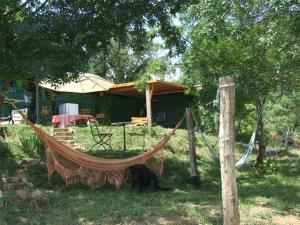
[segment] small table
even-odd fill
[[[131,122],[115,122],[110,124],[113,126],[123,126],[123,133],[124,147],[124,151],[126,151],[126,139],[125,126],[129,124],[131,124]]]

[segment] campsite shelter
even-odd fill
[[[184,110],[188,105],[191,101],[191,97],[184,94],[184,93],[187,88],[185,85],[174,83],[156,80],[147,81],[145,93],[140,93],[136,88],[133,82],[128,83],[116,84],[111,87],[108,92],[109,94],[114,95],[125,96],[133,98],[139,99],[140,105],[144,103],[145,107],[141,107],[147,111],[143,114],[148,118],[148,123],[150,126],[154,122],[161,125],[168,127],[174,125],[175,121],[179,120],[180,116],[184,114]]]
[[[51,114],[47,116],[45,115],[41,115],[41,122],[46,122],[50,123],[52,115],[55,115],[59,113],[59,105],[65,103],[75,103],[79,105],[79,109],[90,109],[92,115],[103,113],[108,115],[110,122],[129,121],[132,116],[146,116],[150,117],[149,112],[149,104],[150,106],[152,123],[166,127],[173,127],[182,116],[186,107],[189,105],[192,100],[191,96],[184,94],[186,88],[184,85],[156,80],[151,80],[147,82],[147,88],[145,93],[139,93],[136,89],[134,83],[113,84],[108,90],[88,93],[59,92],[46,88],[40,87],[40,107],[42,112],[46,108],[51,108]],[[17,99],[26,100],[17,107],[21,108],[29,108],[29,117],[33,122],[35,119],[36,112],[35,88],[33,83],[26,87],[19,87],[11,88],[12,91],[9,92],[9,97],[13,97]]]

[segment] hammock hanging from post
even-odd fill
[[[256,132],[257,128],[256,127],[252,134],[250,141],[247,147],[247,150],[246,151],[240,159],[235,165],[236,168],[238,169],[242,167],[251,154],[255,144]]]
[[[260,118],[262,115],[262,111],[259,111],[257,114],[257,119],[255,128],[253,132],[246,151],[241,158],[235,165],[236,168],[238,169],[242,167],[250,156],[255,145],[256,135],[258,127],[258,125]]]
[[[112,184],[119,188],[129,177],[126,171],[128,167],[138,164],[155,164],[153,161],[154,155],[163,149],[166,144],[175,133],[175,132],[180,126],[184,118],[184,117],[178,122],[174,129],[170,132],[155,146],[152,149],[141,155],[124,159],[108,159],[95,157],[71,148],[58,141],[28,120],[28,118],[20,111],[18,111],[23,117],[26,122],[36,133],[39,138],[44,142],[47,152],[47,159],[46,163],[48,171],[49,178],[55,171],[59,173],[65,181],[66,185],[76,183],[82,183],[94,188],[99,187],[105,184]],[[156,166],[157,171],[162,175],[163,169],[163,161],[160,159]]]
[[[244,165],[251,154],[253,149],[255,145],[256,135],[258,124],[258,122],[260,118],[261,115],[262,117],[262,112],[259,112],[258,116],[257,117],[257,121],[256,126],[253,132],[246,150],[245,152],[239,160],[235,165],[236,168],[238,169],[242,167]],[[203,141],[204,145],[208,148],[209,152],[214,160],[217,161],[219,161],[219,155],[217,155],[213,149],[214,148],[210,145],[205,137],[204,133],[202,132],[198,123],[193,113],[194,120],[196,123],[196,131],[198,131],[200,133],[202,141]],[[216,97],[217,100],[219,98],[217,97]],[[215,99],[214,102],[217,102]],[[218,94],[216,95],[218,96]]]

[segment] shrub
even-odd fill
[[[59,174],[55,173],[49,180],[48,175],[46,165],[42,164],[35,164],[37,165],[33,165],[29,168],[28,169],[27,177],[29,182],[30,182],[35,186],[33,187],[42,188],[53,188],[65,185],[62,179]]]
[[[27,154],[30,157],[36,160],[43,160],[45,157],[45,148],[43,142],[40,140],[38,138],[36,134],[31,134],[26,137],[20,137],[20,140],[23,152]]]
[[[9,175],[14,173],[18,166],[15,159],[14,155],[13,155],[9,146],[6,141],[2,138],[0,136],[0,171],[2,171],[4,173],[9,174]]]
[[[269,174],[276,173],[278,171],[278,167],[279,167],[277,162],[276,159],[266,158],[265,158],[262,164],[259,165],[258,168],[261,172],[265,174]]]
[[[1,136],[4,140],[7,135],[8,134],[7,127],[0,127],[0,138]]]

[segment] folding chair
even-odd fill
[[[91,131],[92,136],[95,142],[91,149],[92,151],[96,146],[98,151],[99,150],[102,148],[104,150],[113,150],[110,144],[110,140],[112,136],[112,133],[107,133],[109,132],[104,133],[99,130],[98,122],[94,119],[90,119],[89,122],[89,124]]]
[[[131,146],[132,148],[132,137],[134,136],[138,136],[143,137],[143,151],[145,147],[146,138],[145,140],[146,133],[145,135],[145,130],[137,129],[135,128],[138,126],[143,126],[147,125],[147,117],[131,117],[131,131],[129,132],[128,133],[130,137]]]

